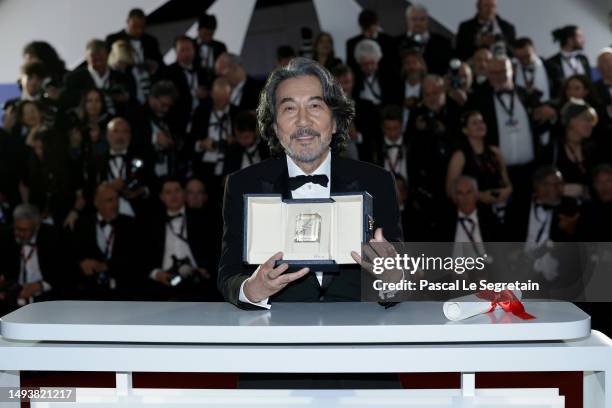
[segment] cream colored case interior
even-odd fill
[[[334,202],[314,203],[285,203],[280,196],[269,197],[263,196],[255,196],[245,197],[247,201],[246,262],[250,264],[260,264],[266,261],[274,254],[281,250],[284,254],[283,260],[334,260],[339,264],[355,264],[350,254],[354,250],[361,254],[361,248],[364,228],[363,223],[363,195],[343,195],[331,197]],[[321,218],[320,234],[318,242],[296,242],[296,224],[299,214],[318,214]]]

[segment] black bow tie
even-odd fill
[[[397,148],[398,149],[402,147],[402,145],[400,144],[385,144],[385,148],[388,150]]]
[[[327,187],[329,180],[328,176],[320,174],[315,175],[301,175],[294,177],[289,177],[289,187],[292,191],[297,189],[308,183],[318,184],[324,187]]]
[[[470,218],[466,217],[459,217],[459,221],[462,222],[466,222],[472,225],[474,224],[474,220]]]
[[[116,158],[120,158],[125,159],[126,155],[127,154],[110,154],[110,158],[113,160],[118,159]]]
[[[539,208],[541,208],[546,211],[548,211],[554,209],[554,206],[546,204],[540,203],[536,203],[535,206],[536,210]]]
[[[109,221],[103,220],[99,220],[98,223],[102,229],[103,228],[107,226],[107,225],[112,226],[114,226],[115,221],[114,219]]]
[[[505,95],[512,96],[514,91],[505,89],[503,90],[496,91],[496,95],[501,96]]]
[[[182,213],[177,213],[179,214],[172,215],[168,215],[167,214],[166,219],[168,222],[172,222],[175,219],[181,218],[185,215]]]

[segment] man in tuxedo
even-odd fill
[[[473,73],[473,78],[472,91],[476,91],[481,87],[486,86],[488,82],[488,64],[493,58],[491,51],[486,47],[478,47],[474,52],[470,59],[470,65],[472,69]]]
[[[146,161],[153,164],[153,171],[157,182],[163,177],[176,175],[179,170],[180,154],[185,141],[178,136],[178,132],[175,125],[168,122],[167,117],[169,112],[178,96],[178,92],[172,81],[162,80],[154,84],[147,99],[147,103],[133,119],[134,127],[134,135],[139,139],[134,139],[132,143],[136,150],[141,150]]]
[[[87,89],[96,88],[101,90],[105,96],[105,102],[108,113],[114,114],[122,114],[129,105],[128,104],[135,96],[135,85],[128,76],[118,71],[111,69],[108,63],[108,53],[105,41],[97,39],[92,39],[86,44],[85,66],[76,69],[65,76],[65,89],[62,95],[62,106],[67,109],[77,106],[80,102],[83,94]]]
[[[501,229],[496,217],[487,208],[478,205],[478,199],[479,191],[477,182],[473,177],[462,175],[453,181],[451,189],[451,198],[454,205],[440,217],[437,223],[435,240],[442,242],[469,243],[473,250],[472,255],[480,256],[485,252],[483,243],[500,241],[501,235]],[[462,246],[463,250],[469,246]]]
[[[380,132],[380,114],[378,109],[371,101],[362,99],[352,99],[355,109],[355,120],[349,125],[348,134],[350,139],[347,145],[347,151],[351,151],[351,145],[355,147],[359,159],[370,162],[375,162],[375,147],[382,139]],[[345,94],[348,98],[352,98],[354,86],[354,77],[352,69],[348,65],[340,64],[333,68],[332,73],[340,85]]]
[[[73,244],[74,252],[80,273],[79,286],[77,296],[81,298],[106,300],[115,299],[133,299],[138,297],[137,293],[142,290],[142,274],[139,270],[142,266],[141,238],[137,233],[137,227],[135,222],[132,218],[119,214],[119,198],[116,190],[107,182],[103,182],[96,190],[94,198],[95,214],[84,218],[80,218],[75,229]]]
[[[154,76],[162,70],[164,66],[163,57],[161,53],[158,40],[152,35],[145,32],[146,26],[146,16],[143,10],[138,8],[130,9],[128,14],[125,28],[115,33],[108,35],[106,38],[107,49],[110,51],[112,44],[119,40],[125,40],[132,46],[134,53],[133,52],[136,67],[141,70],[147,71],[149,75]]]
[[[355,85],[353,91],[353,98],[367,100],[379,108],[391,104],[401,105],[401,81],[397,75],[392,71],[381,65],[382,51],[380,46],[376,41],[369,39],[364,39],[357,44],[355,48],[355,59],[358,65],[358,69],[355,73]]]
[[[488,131],[487,142],[493,145],[499,146],[503,158],[507,165],[510,178],[514,187],[514,197],[529,195],[530,187],[523,181],[530,178],[536,160],[546,155],[546,151],[551,144],[546,132],[546,123],[540,124],[532,120],[529,114],[529,101],[526,91],[522,88],[516,87],[513,81],[513,74],[511,60],[507,57],[496,57],[488,63],[488,85],[474,92],[468,103],[469,109],[480,111],[486,123]]]
[[[355,56],[355,50],[358,43],[365,39],[369,39],[375,41],[380,47],[382,60],[380,64],[383,70],[396,70],[399,64],[397,44],[393,37],[381,31],[378,16],[375,11],[368,9],[363,9],[358,16],[358,23],[361,30],[360,34],[349,39],[346,43],[346,64],[356,73],[359,68],[359,64]]]
[[[596,167],[593,171],[593,187],[594,195],[592,200],[585,204],[584,208],[578,221],[577,234],[577,240],[587,242],[612,242],[612,166],[608,164],[603,164]]]
[[[215,261],[212,240],[216,238],[204,226],[204,221],[201,214],[185,207],[185,195],[183,187],[178,179],[168,178],[162,182],[160,198],[164,206],[164,212],[151,222],[150,241],[151,255],[149,259],[149,278],[153,281],[154,293],[156,297],[179,300],[214,300],[216,291],[214,283],[215,269]]]
[[[404,81],[402,104],[402,132],[405,132],[410,118],[410,112],[414,110],[421,102],[421,83],[427,74],[428,70],[428,66],[420,53],[415,50],[407,50],[402,53],[402,74]]]
[[[194,161],[194,169],[198,177],[202,179],[209,186],[211,194],[216,197],[221,185],[221,178],[224,173],[224,166],[226,153],[229,146],[233,141],[233,121],[239,109],[230,104],[232,89],[230,83],[225,77],[217,77],[213,83],[210,97],[201,104],[196,111],[191,137],[193,141]]]
[[[531,271],[530,278],[540,281],[544,288],[543,294],[547,293],[552,296],[556,293],[569,300],[571,294],[581,290],[581,265],[578,261],[577,247],[562,244],[558,245],[553,244],[576,241],[578,221],[581,215],[581,211],[575,199],[563,195],[564,183],[561,173],[553,166],[542,166],[533,173],[533,194],[530,200],[513,200],[506,213],[506,224],[510,240],[516,242],[524,242],[524,261],[528,262],[527,266]]]
[[[413,198],[416,202],[424,219],[433,222],[439,213],[440,207],[445,203],[446,195],[444,188],[448,163],[456,144],[456,131],[459,127],[459,109],[455,102],[447,98],[443,79],[436,75],[429,75],[422,81],[422,103],[412,112],[405,136],[409,145],[408,160],[408,178]]]
[[[141,155],[134,150],[130,148],[132,138],[130,125],[125,119],[118,117],[111,120],[107,126],[107,139],[109,146],[108,151],[95,156],[93,163],[89,166],[86,196],[91,203],[96,187],[104,181],[119,194],[119,213],[131,217],[143,215],[147,208],[147,200],[150,192],[148,187],[151,181],[151,173],[150,164],[143,160]]]
[[[248,111],[244,111],[237,114],[233,124],[235,143],[229,145],[225,156],[224,173],[229,174],[247,167],[256,164],[269,157],[269,149],[266,143],[257,135],[257,120],[254,113]]]
[[[260,266],[245,265],[241,262],[244,240],[244,194],[281,194],[285,199],[314,198],[327,198],[335,192],[367,191],[373,196],[374,220],[377,228],[374,235],[375,242],[400,241],[402,236],[394,181],[390,173],[372,165],[339,157],[335,154],[346,141],[348,125],[355,114],[352,105],[330,73],[317,63],[307,58],[295,58],[286,67],[275,70],[271,75],[263,92],[258,112],[259,130],[270,146],[273,158],[230,175],[227,180],[223,208],[224,229],[219,271],[218,286],[225,299],[243,309],[271,308],[276,301],[355,301],[360,299],[360,275],[356,266],[340,266],[338,273],[323,273],[303,268],[287,274],[287,263],[274,264],[283,259],[283,252],[278,252]],[[356,247],[352,254],[354,260],[359,263],[361,259]]]
[[[599,118],[595,132],[596,143],[598,147],[599,155],[599,160],[608,163],[612,162],[612,69],[612,48],[604,48],[600,53],[597,60],[598,69],[601,75],[601,79],[597,80],[594,85],[601,104],[601,110],[598,114]]]
[[[215,71],[218,76],[225,77],[232,87],[231,98],[231,104],[241,110],[248,110],[255,111],[259,100],[259,94],[262,88],[263,84],[254,78],[247,75],[246,71],[239,56],[231,53],[226,52],[220,55],[215,64]]]
[[[426,63],[428,72],[433,74],[444,75],[448,71],[449,63],[454,53],[451,42],[448,38],[429,30],[429,16],[427,8],[423,5],[419,4],[413,4],[406,9],[406,33],[398,37],[399,48],[399,52],[415,49],[421,53]]]
[[[504,51],[500,48],[502,43],[505,45],[510,44],[515,40],[516,32],[514,25],[508,22],[497,15],[497,0],[477,0],[477,14],[471,19],[462,22],[459,26],[456,41],[456,51],[459,58],[465,61],[472,56],[475,50],[480,47],[488,47],[495,55]]]
[[[534,100],[534,103],[543,103],[551,100],[550,84],[546,68],[544,63],[541,58],[537,55],[532,40],[526,37],[520,37],[512,45],[514,72],[515,74],[514,81],[517,86],[524,88],[527,92],[530,98]]]
[[[214,34],[217,27],[217,18],[213,15],[205,14],[199,18],[198,25],[197,50],[196,57],[197,65],[212,74],[210,78],[214,77],[214,67],[216,61],[220,55],[227,51],[226,45],[224,43],[214,39]]]
[[[13,212],[13,227],[2,230],[0,237],[0,264],[3,268],[0,272],[0,311],[4,314],[16,308],[35,301],[48,300],[64,292],[66,288],[67,269],[64,263],[64,253],[59,235],[53,227],[41,223],[41,217],[37,208],[29,204],[19,204]]]
[[[405,138],[402,133],[402,115],[401,108],[396,105],[388,105],[381,112],[382,124],[383,142],[380,146],[376,156],[379,158],[378,164],[394,174],[401,176],[403,180],[408,180],[408,150]]]
[[[552,98],[560,98],[564,80],[573,75],[581,74],[591,78],[591,68],[588,59],[582,52],[584,48],[584,38],[581,29],[574,25],[569,25],[557,29],[552,32],[553,39],[559,43],[560,51],[546,61],[546,65],[551,83],[551,94]]]
[[[184,35],[176,37],[174,44],[176,56],[176,61],[167,67],[165,78],[173,82],[178,91],[178,97],[169,113],[169,117],[172,122],[176,123],[177,129],[181,136],[189,133],[191,129],[197,107],[199,106],[208,95],[206,87],[209,81],[206,71],[195,64],[196,46],[193,39]]]

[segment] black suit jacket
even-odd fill
[[[97,243],[97,219],[95,214],[79,219],[74,231],[73,244],[74,255],[78,264],[85,259],[93,259],[107,263],[109,267],[109,275],[115,279],[119,289],[134,288],[144,280],[144,273],[141,240],[136,223],[132,218],[120,215],[113,221],[114,238],[111,256],[107,262]]]
[[[212,48],[213,54],[213,60],[216,61],[219,56],[223,53],[227,51],[227,47],[226,47],[225,43],[212,39],[211,42],[206,44],[207,45]],[[199,51],[202,44],[203,43],[197,42],[196,47],[196,55],[195,66],[201,66],[201,56]]]
[[[215,247],[213,240],[217,238],[209,229],[211,223],[204,217],[204,213],[186,208],[185,211],[187,239],[189,247],[198,267],[206,268],[214,276],[216,268]],[[150,243],[151,255],[149,256],[148,273],[153,269],[162,267],[165,248],[166,228],[166,217],[165,212],[154,219],[151,223],[150,236]]]
[[[562,53],[557,53],[544,62],[551,85],[551,98],[560,98],[563,84],[565,77],[563,67]],[[590,64],[586,56],[582,55],[578,55],[577,57],[584,70],[586,76],[591,80],[591,69]]]
[[[459,26],[456,38],[456,53],[459,58],[464,61],[468,60],[473,54],[476,48],[476,37],[481,27],[477,16],[472,17],[474,18],[462,22]],[[498,16],[496,16],[496,20],[504,38],[506,44],[511,44],[516,38],[515,26]]]
[[[399,55],[396,41],[393,37],[385,33],[379,32],[375,41],[380,45],[383,57],[379,63],[379,67],[383,67],[386,69],[399,70]],[[362,34],[360,34],[347,40],[346,45],[346,64],[351,67],[354,72],[359,71],[359,65],[355,59],[354,52],[357,44],[362,40],[367,38]]]
[[[380,108],[390,104],[402,105],[403,88],[403,84],[399,76],[394,71],[379,65],[379,68],[376,74],[378,80],[380,91],[380,99],[381,101]],[[353,99],[360,99],[360,93],[366,86],[364,76],[359,68],[355,73],[355,79],[353,91]]]
[[[254,309],[258,307],[239,301],[240,285],[255,271],[256,265],[246,265],[242,264],[243,250],[244,194],[251,193],[281,194],[286,198],[291,198],[287,187],[288,175],[286,156],[282,155],[252,166],[231,175],[227,179],[223,208],[224,227],[221,256],[219,266],[218,287],[226,300],[244,309]],[[375,227],[382,227],[387,240],[393,242],[402,241],[402,234],[394,180],[390,173],[376,166],[366,163],[338,157],[334,155],[331,162],[331,193],[368,191],[373,196],[373,204]],[[355,301],[360,299],[361,292],[360,283],[361,279],[359,266],[340,266],[340,271],[331,281],[323,297],[322,301]],[[309,273],[301,279],[292,283],[280,292],[271,297],[271,301],[303,301],[312,302],[320,300],[321,289],[314,273]]]
[[[191,90],[182,66],[176,62],[166,67],[165,75],[165,79],[172,81],[176,87],[178,92],[178,96],[168,114],[168,120],[176,124],[177,131],[183,134],[186,132],[187,125],[191,117],[192,99]],[[205,86],[209,82],[208,73],[204,70],[196,66],[194,61],[194,71],[197,77],[199,86]],[[200,104],[204,101],[200,99]]]
[[[63,291],[69,279],[67,266],[64,248],[58,232],[55,228],[41,223],[36,240],[36,248],[40,270],[44,280],[50,284],[55,293]],[[7,228],[2,231],[0,239],[0,264],[2,267],[0,275],[4,275],[7,281],[17,281],[20,273],[21,257],[20,253],[21,247],[15,240],[12,228]]]
[[[257,107],[259,103],[259,97],[264,85],[261,81],[249,76],[247,76],[242,92],[242,97],[240,103],[237,107],[239,111],[246,111],[244,110],[254,111]]]
[[[161,53],[158,40],[153,36],[145,32],[140,39],[142,46],[145,60],[151,60],[158,64],[158,70],[164,67],[163,57]],[[130,42],[131,38],[125,30],[121,30],[106,37],[106,43],[110,52],[113,43],[118,40],[124,40]]]
[[[66,109],[74,107],[80,103],[82,96],[85,91],[96,87],[93,79],[86,66],[83,66],[68,73],[64,80],[66,86],[61,98],[61,105]],[[128,92],[130,96],[130,100],[134,100],[136,92],[136,85],[132,76],[113,70],[109,68],[110,72],[109,77],[109,89],[120,88]],[[118,113],[123,113],[127,105],[119,105],[115,103],[115,108]]]
[[[477,214],[480,231],[483,242],[496,242],[501,241],[503,237],[500,224],[496,217],[492,213],[489,208],[479,205],[477,209]],[[458,215],[456,207],[453,206],[440,217],[435,229],[434,241],[438,242],[454,242],[457,224],[457,219]]]
[[[509,241],[514,242],[525,242],[527,238],[532,200],[515,200],[508,206],[505,219],[506,233]],[[553,213],[550,230],[550,240],[554,242],[572,242],[575,238],[562,231],[559,227],[559,214],[566,209],[571,208],[578,208],[577,204],[575,199],[568,197],[563,197],[560,205],[554,208]]]
[[[245,149],[244,147],[237,143],[229,145],[225,155],[224,173],[229,174],[233,173],[241,169],[242,162]],[[257,144],[257,151],[262,161],[270,157],[270,151],[268,145],[261,139],[256,142]]]
[[[428,72],[439,75],[446,75],[449,69],[449,63],[454,55],[454,51],[451,40],[437,33],[430,32],[428,41],[423,50],[423,57],[427,65]],[[397,38],[399,46],[398,54],[414,46],[409,37],[405,33]]]

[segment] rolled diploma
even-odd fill
[[[446,318],[452,321],[457,321],[488,312],[491,308],[491,302],[476,296],[476,294],[471,294],[448,301],[443,304],[443,311]],[[518,300],[521,300],[522,294],[521,290],[514,290],[513,293]]]

